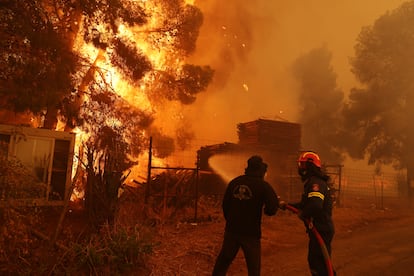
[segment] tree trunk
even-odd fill
[[[414,160],[411,159],[414,159],[414,158],[409,155],[407,159],[407,164],[406,168],[407,172],[407,197],[410,203],[412,202],[413,195],[414,177]],[[411,152],[413,151],[408,151],[407,149],[407,152]]]
[[[57,124],[58,120],[57,119],[57,115],[58,111],[56,107],[48,107],[47,113],[46,113],[43,125],[43,128],[54,130],[56,129]]]

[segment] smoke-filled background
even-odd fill
[[[414,107],[413,87],[414,1],[393,0],[367,1],[332,1],[322,0],[302,3],[275,1],[199,1],[193,0],[115,1],[75,1],[76,5],[67,1],[9,1],[2,11],[1,24],[5,28],[3,52],[7,59],[2,60],[2,80],[0,92],[3,96],[0,122],[30,125],[59,130],[77,130],[80,145],[87,140],[95,143],[106,133],[117,137],[125,143],[125,151],[143,166],[149,137],[154,137],[154,157],[179,162],[177,151],[190,151],[192,156],[202,145],[225,142],[237,142],[237,124],[261,118],[301,123],[302,128],[302,149],[318,151],[326,162],[342,163],[347,154],[358,159],[368,158],[371,163],[389,164],[396,160],[400,169],[410,163],[414,172],[414,162],[408,149],[414,148],[414,127],[407,118],[412,118]],[[42,54],[42,59],[35,58],[45,51],[58,54]],[[22,118],[15,116],[16,112],[24,113]],[[27,70],[29,64],[36,68]],[[14,56],[21,56],[17,63]],[[55,65],[51,72],[49,64]]]
[[[274,1],[260,0],[256,1],[236,0],[222,1],[218,0],[204,1],[200,0],[193,3],[203,11],[204,18],[197,44],[196,54],[191,58],[199,63],[211,65],[215,71],[214,79],[207,92],[199,95],[195,104],[185,107],[194,120],[193,125],[197,138],[215,141],[237,141],[236,125],[241,122],[251,121],[258,118],[279,119],[298,122],[303,119],[303,107],[300,103],[307,85],[312,82],[330,82],[320,86],[328,86],[336,92],[332,94],[333,102],[341,101],[347,97],[351,88],[357,86],[356,80],[350,70],[349,58],[353,55],[357,37],[363,27],[373,24],[377,18],[397,8],[405,1],[399,0],[332,1],[326,0],[304,1]],[[314,68],[307,68],[312,62],[312,55],[320,57],[314,59]],[[332,106],[332,101],[327,100],[318,104]],[[311,76],[302,72],[319,70]],[[325,64],[318,64],[322,59]]]

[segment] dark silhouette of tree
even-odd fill
[[[188,64],[184,64],[179,73],[175,72],[170,74],[164,71],[153,72],[156,78],[156,86],[154,87],[150,96],[153,100],[159,99],[160,95],[167,99],[172,101],[175,100],[185,104],[190,104],[194,102],[197,96],[197,94],[205,90],[212,79],[214,72],[212,68],[208,66],[200,66]]]
[[[306,149],[316,150],[321,156],[325,162],[331,163],[340,163],[343,159],[339,145],[341,137],[338,133],[341,127],[340,113],[343,99],[343,92],[337,87],[336,80],[336,76],[331,65],[332,54],[326,47],[322,47],[310,51],[310,52],[300,57],[294,62],[293,69],[294,76],[299,84],[299,96],[300,114],[299,121],[302,125],[302,146]]]
[[[355,55],[351,61],[353,72],[362,84],[361,88],[353,88],[350,94],[349,102],[345,107],[344,112],[346,123],[345,127],[352,136],[348,149],[351,156],[357,158],[368,157],[369,164],[391,164],[397,168],[407,168],[408,181],[413,180],[414,164],[414,35],[414,1],[410,1],[403,4],[394,11],[388,12],[377,19],[372,26],[364,27],[360,33],[355,46]]]
[[[113,43],[116,50],[111,57],[111,61],[117,68],[121,70],[126,78],[132,81],[138,81],[151,69],[151,65],[147,58],[143,55],[135,45],[131,44],[127,44],[122,41],[117,39]]]
[[[9,0],[11,1],[2,1],[0,12],[1,39],[0,46],[1,55],[0,64],[0,104],[2,108],[17,112],[31,111],[36,115],[42,114],[46,115],[45,125],[50,127],[53,121],[56,120],[56,111],[60,102],[72,92],[74,86],[73,77],[78,65],[78,58],[67,43],[65,37],[57,27],[53,24],[39,1]],[[49,115],[54,113],[54,120]],[[55,112],[48,112],[53,109]]]
[[[196,41],[199,33],[199,29],[203,22],[203,16],[201,12],[197,7],[183,3],[183,1],[177,0],[161,0],[160,2],[166,13],[165,18],[168,20],[163,20],[161,25],[150,31],[158,33],[166,33],[171,34],[177,38],[173,41],[174,48],[180,51],[180,54],[186,55],[193,53],[196,47]]]

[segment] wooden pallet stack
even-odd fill
[[[203,146],[198,152],[200,169],[204,171],[212,170],[209,164],[209,158],[217,154],[228,155],[233,155],[235,160],[242,157],[247,159],[250,155],[260,155],[268,165],[268,172],[266,180],[274,186],[278,192],[278,194],[284,198],[291,198],[294,193],[296,199],[297,195],[303,185],[296,185],[296,181],[300,183],[297,173],[297,157],[301,147],[301,128],[300,124],[283,121],[261,119],[244,123],[237,124],[239,143],[224,143],[215,145]],[[217,194],[223,192],[219,187],[225,188],[226,183],[221,176],[212,174],[202,174],[202,182],[209,185],[199,185],[210,192],[214,188]]]
[[[243,123],[239,123],[237,126],[238,130],[239,144],[247,146],[266,146],[273,150],[287,152],[296,152],[300,149],[301,131],[300,124],[288,122],[262,119],[259,119],[254,121]]]

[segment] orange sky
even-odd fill
[[[224,141],[237,142],[237,124],[259,118],[276,119],[280,117],[290,121],[295,121],[297,117],[295,86],[289,71],[291,63],[299,56],[324,45],[332,52],[332,65],[338,76],[337,84],[346,94],[351,87],[357,86],[350,71],[348,59],[352,56],[355,40],[363,26],[372,25],[375,20],[389,10],[393,10],[406,1],[396,0],[345,0],[277,1],[259,0],[255,1],[239,0],[196,0],[194,4],[201,9],[204,15],[204,23],[200,31],[196,52],[189,61],[198,64],[210,64],[216,71],[215,79],[208,91],[199,95],[197,102],[185,108],[185,114],[195,120],[193,126],[197,139],[206,139],[220,143]]]

